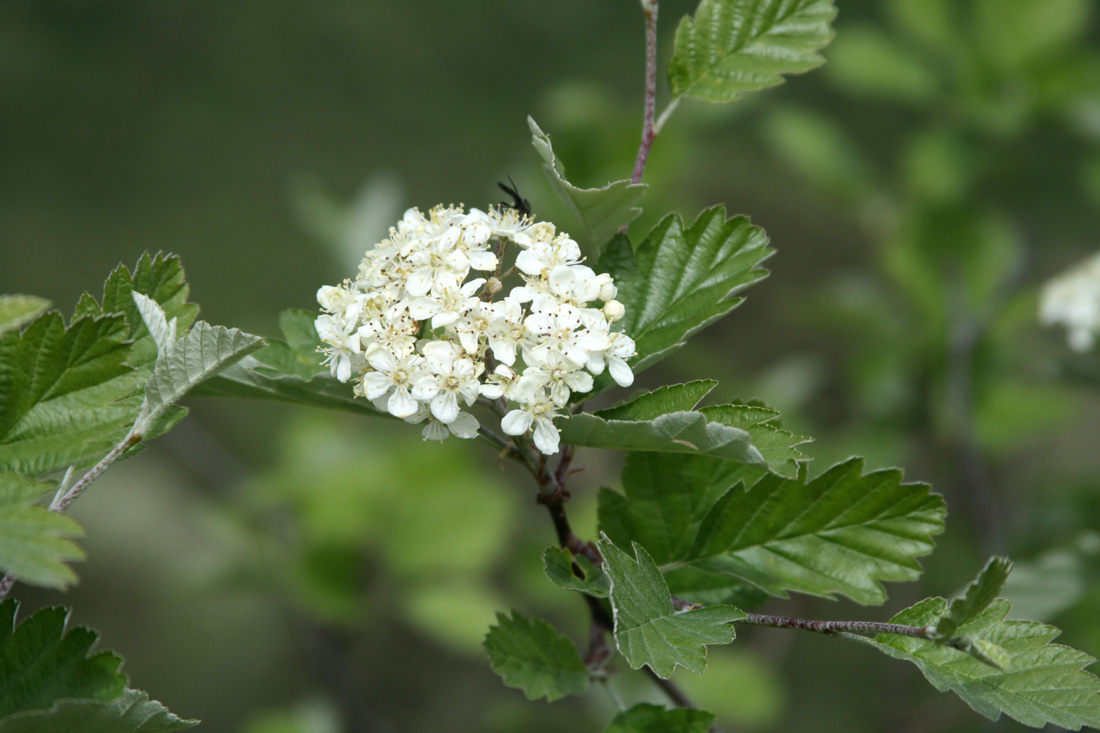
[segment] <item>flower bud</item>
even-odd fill
[[[611,299],[604,304],[602,311],[610,322],[616,322],[622,319],[625,314],[625,306],[617,300]]]
[[[494,295],[500,292],[503,286],[500,280],[496,277],[490,277],[486,282],[485,289],[490,295]]]
[[[617,288],[614,284],[612,276],[606,273],[603,273],[596,276],[595,280],[599,283],[599,290],[598,299],[605,302],[613,300],[617,295]]]

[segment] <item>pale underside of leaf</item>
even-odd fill
[[[47,310],[51,302],[37,296],[17,294],[5,294],[0,296],[0,334],[8,331],[17,329],[32,321]]]
[[[166,733],[196,726],[199,721],[181,719],[143,692],[128,688],[121,696],[111,701],[89,700],[60,700],[47,709],[14,714],[0,720],[0,733]]]
[[[171,349],[157,359],[153,374],[146,386],[145,399],[136,428],[140,433],[165,410],[178,400],[194,386],[238,361],[250,353],[262,347],[264,342],[261,338],[238,330],[208,324],[200,321],[181,339],[173,344]]]
[[[567,208],[578,217],[584,230],[584,249],[589,256],[595,259],[606,242],[641,214],[642,209],[636,205],[649,186],[627,180],[614,181],[601,188],[585,189],[575,186],[566,179],[564,168],[553,152],[549,136],[529,116],[528,121],[533,144],[544,163],[543,168],[552,187]]]
[[[972,709],[996,721],[1003,713],[1026,725],[1038,728],[1050,723],[1076,731],[1083,726],[1100,727],[1100,679],[1083,669],[1096,660],[1083,652],[1051,642],[1060,632],[1056,628],[1031,621],[1004,620],[1011,603],[998,598],[980,614],[958,628],[957,633],[995,645],[1007,653],[1008,663],[1002,671],[955,649],[927,640],[884,634],[873,639],[851,637],[876,647],[888,655],[915,663],[932,685],[941,691],[949,690],[960,696]],[[892,623],[920,626],[934,625],[945,613],[947,604],[943,598],[930,598],[904,611],[893,618]]]

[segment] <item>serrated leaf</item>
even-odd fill
[[[72,466],[90,466],[124,438],[139,411],[143,386],[152,370],[157,348],[143,321],[132,293],[142,293],[157,301],[165,311],[167,320],[175,319],[179,328],[190,324],[198,308],[186,302],[187,287],[178,257],[144,254],[132,273],[121,264],[105,282],[102,306],[87,292],[81,297],[68,328],[57,313],[46,313],[20,333],[8,332],[0,337],[0,469],[40,476]],[[170,426],[183,412],[173,409],[166,412],[146,433],[147,438]]]
[[[884,634],[873,639],[859,638],[893,657],[915,663],[929,682],[940,691],[950,690],[958,695],[972,708],[989,719],[996,720],[1003,713],[1026,725],[1038,728],[1050,723],[1076,731],[1083,726],[1100,727],[1100,679],[1083,669],[1096,660],[1083,652],[1050,642],[1061,633],[1058,629],[1037,622],[1005,620],[1011,603],[998,598],[976,617],[959,627],[959,634],[1000,648],[1008,655],[1004,670],[999,670],[960,651],[928,640]],[[892,619],[893,623],[916,626],[932,626],[945,614],[947,603],[943,598],[931,598],[903,611]]]
[[[133,292],[132,296],[139,309],[140,314],[157,348],[158,355],[168,350],[174,343],[177,337],[177,323],[175,319],[168,321],[163,310],[156,301],[138,292]]]
[[[0,718],[19,712],[47,708],[61,698],[90,698],[105,701],[113,700],[122,694],[126,687],[126,678],[118,670],[122,660],[112,652],[104,651],[88,654],[98,638],[98,633],[82,626],[65,629],[69,611],[60,607],[42,608],[16,627],[15,622],[18,603],[10,599],[0,604],[0,693]]]
[[[280,327],[286,340],[268,339],[267,346],[255,353],[255,359],[275,371],[272,376],[280,374],[296,376],[303,380],[308,380],[318,374],[327,373],[328,369],[321,364],[321,358],[317,350],[321,343],[314,326],[315,314],[302,310],[286,310],[280,316]]]
[[[927,484],[901,484],[902,471],[894,469],[863,474],[863,460],[855,458],[833,467],[809,483],[768,473],[747,490],[738,484],[725,493],[703,517],[696,540],[685,558],[689,563],[717,559],[725,571],[737,574],[776,594],[789,590],[829,597],[838,592],[864,605],[884,603],[887,596],[879,581],[916,580],[922,571],[916,558],[932,551],[932,537],[942,531],[946,510],[942,497],[931,493]]]
[[[718,206],[705,211],[686,229],[678,214],[669,214],[656,226],[634,252],[626,237],[620,236],[612,241],[600,259],[597,270],[613,275],[618,292],[617,299],[625,306],[625,315],[617,326],[635,341],[638,353],[630,367],[636,374],[677,350],[687,338],[725,315],[743,300],[733,295],[767,275],[758,265],[772,253],[763,230],[751,225],[747,217],[742,216],[726,219],[724,207]],[[596,383],[592,395],[609,386],[610,378],[604,374]]]
[[[831,40],[834,34],[829,24],[837,12],[831,0],[701,0],[694,18],[685,16],[677,29],[669,76],[673,99],[686,95],[720,103],[735,101],[744,93],[783,83],[782,74],[806,72],[825,61],[817,52]]]
[[[659,565],[663,565],[684,559],[694,544],[700,522],[710,508],[729,486],[741,480],[746,470],[751,471],[753,480],[764,473],[763,468],[748,467],[738,463],[697,456],[675,456],[646,452],[631,452],[627,456],[622,473],[623,495],[606,488],[599,492],[599,529],[620,547],[627,547],[633,542],[639,542]]]
[[[200,396],[228,397],[271,400],[327,409],[338,410],[366,416],[394,419],[387,413],[379,411],[369,401],[355,397],[348,385],[340,382],[326,373],[317,375],[307,380],[295,375],[280,374],[251,356],[247,357],[197,386],[190,394]]]
[[[232,365],[247,355],[263,346],[263,339],[236,329],[210,325],[201,320],[181,339],[173,343],[172,347],[158,358],[152,375],[147,384],[140,415],[135,422],[135,431],[144,433],[162,413],[197,384]]]
[[[50,311],[19,332],[9,331],[0,337],[0,469],[39,476],[70,466],[89,464],[108,451],[124,435],[137,412],[137,402],[129,398],[139,386],[134,371],[127,363],[133,353],[127,340],[128,328],[122,315],[79,318],[66,328],[59,313]]]
[[[619,712],[604,733],[706,733],[716,718],[713,714],[698,709],[688,708],[669,709],[649,703],[640,703],[627,710]]]
[[[511,618],[497,612],[497,624],[490,628],[484,643],[493,670],[502,677],[506,685],[523,689],[528,699],[536,699],[544,696],[551,701],[570,695],[584,694],[589,684],[588,672],[574,644],[567,638],[558,634],[551,625],[540,619],[527,617],[513,609]]]
[[[809,457],[796,447],[812,441],[810,437],[796,435],[782,428],[780,424],[781,417],[779,412],[764,405],[730,404],[704,407],[700,411],[708,420],[744,430],[749,433],[752,444],[763,456],[772,471],[785,476],[796,476],[799,463],[808,461]]]
[[[76,581],[75,573],[64,563],[68,561],[84,559],[84,552],[67,537],[83,535],[80,525],[73,519],[51,511],[46,507],[33,504],[44,492],[52,489],[51,485],[12,473],[0,472],[0,572],[13,574],[23,582],[46,587],[61,589]]]
[[[552,187],[567,208],[578,217],[584,230],[585,253],[593,259],[597,258],[605,243],[640,215],[642,209],[636,205],[649,186],[625,180],[611,182],[601,188],[583,189],[572,184],[565,177],[564,167],[553,152],[549,136],[544,133],[532,118],[528,116],[528,123],[532,136],[532,142],[544,163],[543,168]]]
[[[667,413],[692,410],[719,383],[715,380],[697,380],[688,383],[673,385],[666,385],[649,392],[639,391],[631,395],[628,399],[595,413],[606,420],[642,421],[654,419]]]
[[[764,406],[738,404],[710,406],[696,410],[690,409],[717,384],[709,379],[678,385],[669,385],[650,392],[637,392],[626,401],[593,413],[581,413],[556,420],[563,442],[570,445],[639,451],[666,452],[705,455],[738,462],[765,465],[777,473],[793,476],[797,474],[798,463],[809,458],[795,447],[810,440],[784,430],[778,425],[779,413]]]
[[[83,733],[165,733],[195,726],[200,721],[180,719],[142,691],[127,689],[122,695],[108,702],[96,700],[61,700],[48,709],[19,713],[0,719],[0,733],[57,733],[62,730]]]
[[[976,579],[968,587],[963,596],[952,601],[945,616],[937,622],[936,633],[945,637],[951,637],[955,635],[959,627],[974,618],[992,603],[1004,586],[1012,568],[1012,563],[1005,557],[992,557]]]
[[[574,555],[564,548],[548,547],[543,553],[544,571],[550,580],[563,589],[576,591],[600,598],[605,598],[609,596],[610,582],[600,567],[595,565],[584,555]],[[578,577],[572,568],[575,563],[584,577]]]
[[[133,292],[143,294],[156,301],[164,311],[167,320],[177,319],[177,330],[186,330],[193,322],[198,312],[198,306],[187,302],[189,290],[182,265],[178,256],[159,253],[152,257],[147,251],[139,259],[132,272],[121,264],[106,279],[101,306],[87,293],[82,297],[74,314],[74,320],[83,315],[97,316],[106,313],[124,313],[129,330],[128,337],[134,341],[132,354],[129,360],[130,366],[139,367],[153,364],[157,356],[156,345],[145,326],[138,306],[133,298]]]
[[[46,311],[50,305],[50,301],[37,296],[17,294],[0,295],[0,335],[7,331],[17,329],[32,321]]]
[[[764,464],[766,460],[751,443],[750,436],[746,431],[707,420],[706,415],[696,411],[682,411],[662,415],[652,420],[608,420],[595,413],[581,413],[558,421],[562,442],[571,445],[612,449],[682,453],[707,455],[738,462]]]
[[[729,644],[736,635],[732,622],[745,617],[743,612],[731,606],[716,606],[677,611],[672,603],[668,586],[653,560],[641,545],[633,543],[633,557],[614,545],[605,535],[599,543],[606,573],[611,581],[611,600],[614,618],[614,634],[617,648],[634,670],[646,664],[659,676],[667,679],[678,665],[697,673],[702,672],[706,664],[706,644]]]
[[[914,580],[921,572],[915,558],[932,551],[932,537],[942,531],[945,509],[942,499],[922,484],[901,484],[901,471],[889,470],[862,475],[862,459],[850,459],[808,483],[767,473],[756,467],[702,457],[631,453],[623,470],[624,496],[605,489],[599,495],[599,526],[617,545],[637,541],[649,550],[674,583],[678,569],[691,568],[720,576],[711,584],[717,588],[732,585],[725,575],[781,597],[788,590],[826,596],[840,592],[863,604],[881,603],[887,598],[878,580]],[[690,588],[707,588],[697,573],[683,578]]]

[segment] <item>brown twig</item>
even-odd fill
[[[657,69],[657,24],[658,0],[649,0],[643,4],[646,27],[646,83],[644,117],[641,141],[631,179],[632,183],[639,183],[642,179],[652,144],[657,134],[654,122],[656,97]]]
[[[842,633],[887,633],[930,640],[935,633],[931,627],[919,627],[881,622],[851,621],[828,621],[765,615],[761,614],[747,614],[745,618],[735,622],[752,625],[803,630],[830,635]]]

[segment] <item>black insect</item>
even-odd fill
[[[513,198],[511,203],[500,201],[500,206],[516,210],[519,214],[529,217],[532,215],[532,209],[529,201],[521,196],[515,183],[509,175],[510,187],[502,182],[498,182],[498,187]]]

